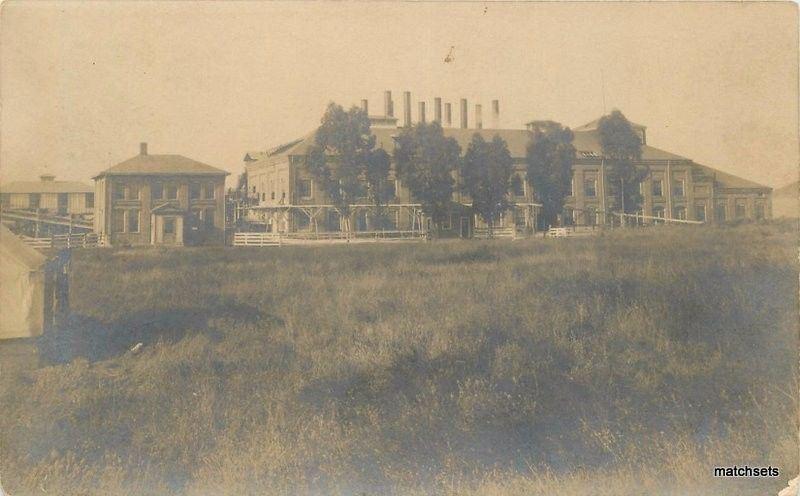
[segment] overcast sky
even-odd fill
[[[797,5],[789,3],[647,3],[625,4],[575,3],[316,3],[20,2],[4,2],[0,19],[0,97],[3,103],[0,136],[0,180],[32,179],[47,171],[62,179],[90,181],[90,176],[137,153],[139,141],[148,141],[151,153],[178,153],[236,173],[242,170],[243,153],[283,143],[313,130],[329,100],[348,106],[368,97],[372,113],[383,113],[382,90],[393,90],[396,114],[401,113],[402,90],[411,90],[414,101],[441,96],[446,102],[469,98],[471,118],[475,103],[482,102],[487,116],[491,99],[500,99],[502,127],[519,128],[532,119],[554,119],[574,128],[618,107],[631,120],[648,126],[648,143],[706,164],[774,187],[797,179],[798,155]],[[453,62],[443,62],[452,45]]]

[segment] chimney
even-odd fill
[[[49,174],[45,174],[40,176],[40,180],[43,182],[50,182],[54,181],[55,177],[54,175]]]
[[[144,155],[142,156],[148,155],[147,144],[146,142],[141,142],[140,145],[140,155]]]
[[[411,120],[411,95],[410,91],[405,91],[404,94],[404,123],[403,123],[405,127],[409,127],[412,125]]]
[[[361,102],[361,107],[364,112],[368,115],[368,100],[366,99],[362,99]]]
[[[419,122],[425,123],[426,121],[425,106],[425,102],[424,101],[420,101],[419,103],[418,101],[418,118]]]
[[[499,128],[499,100],[495,99],[496,100],[492,100],[492,119],[493,125],[495,128]]]
[[[476,104],[475,109],[475,113],[476,127],[477,129],[481,129],[483,128],[482,121],[482,105],[480,104]]]
[[[451,103],[447,102],[449,103],[445,103],[444,108],[444,113],[445,113],[444,117],[445,121],[444,126],[448,127],[452,126],[452,118]]]
[[[440,125],[442,122],[442,102],[440,97],[435,97],[434,102],[434,121],[439,123]]]
[[[384,107],[385,113],[387,117],[393,117],[393,107],[392,100],[391,91],[387,90],[384,93]]]
[[[467,112],[468,112],[467,106],[468,104],[467,99],[463,98],[460,100],[461,114],[461,119],[460,126],[463,130],[468,128],[468,116]]]

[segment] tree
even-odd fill
[[[473,136],[465,154],[462,172],[463,190],[471,197],[473,210],[479,214],[489,226],[490,232],[500,215],[513,206],[509,198],[509,192],[513,170],[513,161],[505,141],[496,135],[490,142],[485,141],[481,135],[477,133]]]
[[[394,154],[397,174],[409,190],[413,199],[422,205],[423,212],[431,218],[437,229],[449,213],[455,183],[453,176],[460,162],[461,149],[455,139],[445,137],[442,128],[438,122],[427,123],[421,122],[411,127],[405,128],[397,139]]]
[[[542,204],[541,216],[546,226],[555,224],[564,207],[565,199],[569,194],[572,175],[572,168],[575,160],[576,150],[572,143],[574,135],[570,129],[552,121],[537,121],[532,124],[532,137],[527,149],[526,159],[527,165],[527,179],[532,186],[536,200]]]
[[[315,141],[308,151],[308,163],[309,171],[320,186],[327,194],[345,219],[349,218],[351,205],[361,198],[369,197],[379,205],[383,196],[378,192],[387,179],[389,169],[388,156],[382,149],[375,149],[376,139],[371,133],[368,115],[363,109],[354,106],[346,112],[339,104],[331,103],[327,108],[315,137]]]
[[[634,163],[641,158],[642,141],[639,135],[633,128],[631,124],[619,110],[614,110],[608,115],[602,117],[597,125],[604,159],[608,167],[607,177],[610,190],[615,199],[615,207],[623,214],[634,212],[640,208],[643,199],[639,190],[639,185],[646,176],[648,172],[646,168],[637,167]],[[624,214],[621,218],[621,224],[625,226],[625,219]]]

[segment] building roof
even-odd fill
[[[95,176],[95,179],[108,175],[228,175],[229,172],[194,160],[181,155],[171,154],[162,154],[158,155],[148,154],[140,154],[108,169]]]
[[[468,129],[445,127],[443,131],[445,136],[454,138],[464,152],[475,133],[479,134],[487,141],[497,135],[505,141],[512,157],[522,159],[526,157],[527,149],[532,133],[525,129]],[[573,130],[574,134],[573,144],[577,150],[577,159],[599,159],[603,153],[597,128],[600,118]],[[266,154],[267,162],[282,160],[291,155],[306,155],[309,149],[315,142],[316,130],[301,138],[271,149]],[[704,165],[695,164],[709,174],[713,175],[723,188],[742,189],[770,189],[770,188]],[[403,130],[398,127],[375,127],[370,130],[376,138],[376,147],[385,149],[390,155],[394,152],[395,140]],[[641,160],[646,161],[658,161],[693,162],[688,158],[647,145],[643,145]],[[631,123],[636,128],[645,129],[643,125]]]
[[[47,261],[46,257],[31,247],[25,244],[17,235],[12,232],[4,225],[0,223],[0,255],[6,260],[10,259],[27,268],[32,271],[40,269]]]
[[[575,128],[573,131],[594,131],[598,129],[599,123],[602,118],[601,117],[581,126]],[[635,129],[646,129],[646,126],[629,121],[630,125]]]
[[[5,193],[25,194],[36,193],[90,193],[94,192],[94,188],[90,185],[79,182],[69,181],[44,180],[42,181],[23,181],[11,182],[4,185],[0,185],[0,192]]]

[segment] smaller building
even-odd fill
[[[225,197],[224,182],[228,172],[180,155],[171,154],[149,155],[146,143],[141,143],[139,155],[115,165],[94,177],[95,183],[96,205],[94,228],[96,233],[105,235],[110,245],[174,245],[219,244],[224,243],[225,218]]]
[[[27,245],[4,225],[0,224],[0,339],[23,338],[39,336],[51,328],[54,324],[57,312],[57,276],[58,264],[49,260],[43,255]]]
[[[3,209],[41,211],[58,215],[70,215],[87,216],[92,214],[94,209],[94,189],[90,185],[79,182],[67,181],[57,181],[53,175],[41,175],[39,181],[26,181],[12,182],[0,187],[0,203]]]

